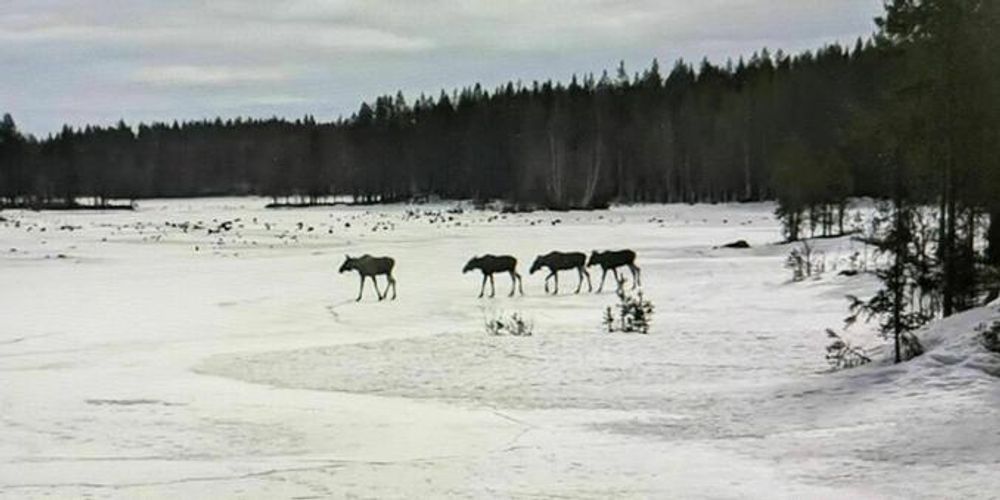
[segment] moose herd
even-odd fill
[[[617,251],[593,251],[588,259],[584,253],[576,252],[553,252],[537,256],[529,271],[532,275],[543,268],[548,270],[544,283],[544,292],[549,293],[549,281],[554,280],[552,294],[558,294],[559,282],[558,275],[559,271],[576,270],[579,280],[575,293],[579,293],[585,278],[588,286],[588,292],[592,292],[593,288],[587,268],[598,265],[602,270],[601,280],[597,291],[602,292],[608,271],[612,272],[618,286],[622,286],[624,278],[619,275],[619,268],[627,267],[632,275],[632,289],[641,285],[641,271],[635,264],[636,255],[634,251],[626,249]],[[360,286],[357,301],[362,300],[365,280],[370,277],[379,300],[384,300],[392,287],[392,299],[396,299],[396,281],[392,274],[396,262],[390,257],[375,257],[367,254],[359,257],[346,256],[338,272],[356,271],[360,278]],[[516,270],[517,258],[507,255],[486,255],[472,257],[462,270],[463,274],[479,269],[483,277],[479,297],[483,297],[487,280],[491,287],[490,298],[495,296],[494,274],[507,273],[511,280],[511,289],[508,296],[514,296],[517,291],[524,295],[522,277]],[[376,277],[386,275],[387,282],[384,292],[380,290]]]

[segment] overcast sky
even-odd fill
[[[573,74],[613,70],[622,59],[631,73],[646,68],[655,56],[667,68],[679,57],[698,62],[704,55],[717,62],[749,54],[764,46],[796,52],[836,41],[850,42],[873,31],[872,19],[880,12],[881,0],[357,0],[0,0],[0,111],[12,112],[21,129],[42,136],[66,124],[187,119],[221,116],[300,116],[309,113],[324,121],[354,112],[361,101],[402,89],[408,96],[482,82],[489,88],[508,80],[567,79]]]

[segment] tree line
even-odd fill
[[[854,108],[867,106],[884,77],[882,64],[887,55],[874,41],[860,42],[851,49],[835,45],[793,56],[764,50],[747,59],[722,65],[678,63],[664,72],[656,61],[642,71],[630,74],[622,64],[613,72],[573,78],[568,82],[511,82],[488,91],[478,84],[434,97],[422,95],[411,101],[401,94],[383,96],[362,105],[352,116],[322,123],[309,116],[299,119],[237,119],[70,128],[41,139],[19,135],[12,119],[5,117],[0,129],[0,197],[6,205],[70,204],[82,196],[98,199],[256,194],[308,202],[330,196],[349,196],[364,202],[391,201],[427,195],[449,198],[499,199],[518,204],[559,209],[600,207],[612,202],[711,202],[773,199],[779,190],[800,184],[794,166],[784,173],[780,159],[789,157],[787,142],[796,141],[808,159],[820,152],[827,158],[816,186],[837,185],[836,196],[883,193],[868,169],[847,157],[833,158]]]

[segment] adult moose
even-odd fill
[[[586,267],[598,265],[602,268],[602,275],[600,284],[598,290],[599,294],[602,291],[606,276],[609,270],[613,273],[616,282],[620,287],[622,282],[618,273],[618,268],[627,266],[632,274],[633,280],[632,289],[641,286],[641,271],[635,264],[636,252],[627,249],[616,251],[592,252]]]
[[[394,259],[387,257],[376,257],[367,254],[355,258],[345,255],[345,260],[339,270],[340,273],[353,270],[358,272],[361,279],[359,293],[356,301],[360,301],[362,297],[365,279],[370,277],[379,300],[383,300],[388,293],[390,285],[393,293],[392,300],[396,300],[396,281],[392,275],[392,271],[395,263]],[[387,284],[384,295],[378,288],[376,277],[384,274],[387,278]]]
[[[513,297],[517,288],[523,297],[523,291],[522,278],[516,271],[517,260],[514,257],[505,255],[501,256],[496,256],[488,254],[481,257],[477,256],[470,259],[463,269],[463,274],[476,269],[480,270],[483,276],[479,298],[483,297],[485,286],[488,278],[491,285],[491,298],[495,296],[495,287],[494,274],[505,272],[510,275],[512,282],[512,287],[508,296]]]
[[[530,272],[532,274],[544,267],[549,268],[549,273],[545,279],[545,291],[548,292],[548,282],[550,278],[555,278],[555,283],[553,294],[558,294],[558,271],[565,270],[577,269],[579,280],[575,293],[579,293],[585,276],[588,284],[588,291],[592,291],[590,276],[585,267],[586,259],[586,255],[582,253],[576,252],[563,253],[554,251],[547,254],[538,256],[531,267]]]

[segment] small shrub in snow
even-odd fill
[[[899,363],[914,358],[923,354],[925,350],[919,340],[912,332],[931,321],[933,316],[922,310],[911,310],[894,315],[888,314],[896,304],[893,300],[893,292],[883,288],[874,296],[866,301],[852,295],[846,296],[850,303],[850,314],[845,320],[845,326],[849,328],[862,317],[870,319],[881,315],[882,319],[880,323],[879,333],[883,338],[894,342],[895,350],[895,362]],[[880,270],[876,274],[885,272]]]
[[[807,241],[802,241],[799,247],[793,248],[786,260],[785,267],[791,270],[793,274],[792,280],[798,282],[814,276],[817,277],[825,271],[825,255],[821,252],[816,252]]]
[[[617,293],[620,302],[615,307],[609,306],[604,310],[603,324],[609,333],[617,331],[627,333],[636,333],[647,334],[650,328],[654,307],[652,303],[644,298],[641,290],[634,294],[626,291],[623,287],[619,286]]]
[[[925,353],[925,351],[923,346],[917,337],[910,331],[900,335],[900,337],[904,359],[912,359]]]
[[[995,352],[1000,353],[1000,321],[995,321],[989,326],[982,324],[976,329],[981,333],[983,345],[989,350]]]
[[[497,313],[485,320],[485,329],[488,334],[496,336],[502,336],[506,335],[524,337],[533,336],[533,323],[524,319],[520,313],[513,313],[509,315],[502,313]]]
[[[831,329],[827,329],[826,333],[831,342],[826,348],[826,360],[830,364],[832,369],[837,370],[851,368],[863,365],[871,362],[871,357],[870,359],[861,347],[855,346],[841,337]]]
[[[856,250],[844,259],[843,258],[843,263],[846,268],[840,271],[839,275],[846,276],[855,276],[869,271],[867,244],[864,252]]]

